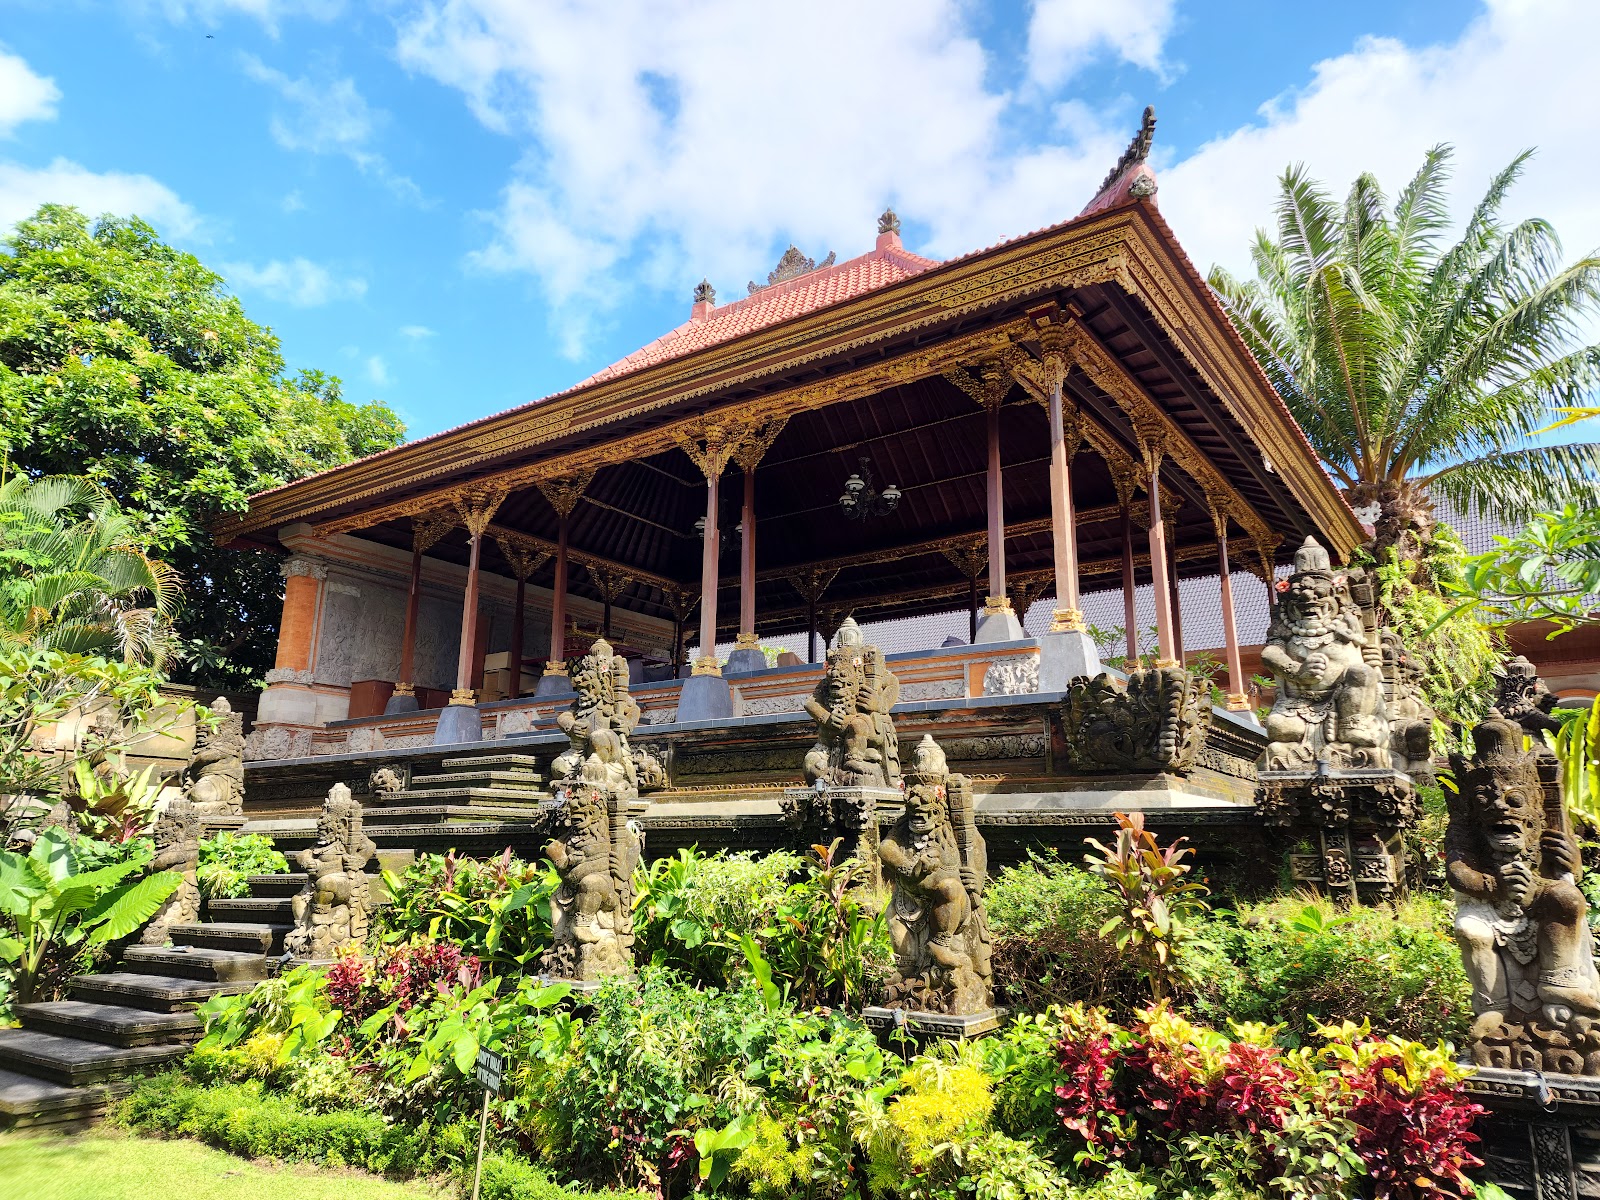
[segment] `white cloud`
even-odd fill
[[[1108,124],[1086,107],[1058,143],[1011,154],[1001,123],[1013,98],[987,90],[985,51],[966,25],[970,12],[963,0],[820,0],[802,7],[705,0],[690,6],[643,0],[594,7],[501,0],[427,0],[400,25],[400,62],[459,89],[481,121],[525,141],[528,151],[489,219],[493,234],[471,261],[482,269],[528,271],[540,279],[566,352],[580,354],[595,322],[622,293],[621,267],[652,285],[687,288],[705,274],[728,293],[754,276],[787,238],[811,253],[854,253],[871,244],[876,216],[889,201],[917,228],[923,249],[951,254],[1076,214],[1130,134],[1128,110]]]
[[[247,76],[272,87],[289,106],[271,117],[270,128],[274,140],[286,150],[342,155],[404,199],[420,200],[420,191],[412,180],[394,172],[384,157],[370,146],[375,134],[388,115],[368,105],[350,77],[316,81],[304,76],[291,77],[266,65],[250,54],[242,57]]]
[[[1031,81],[1045,88],[1055,88],[1094,58],[1109,52],[1120,60],[1162,75],[1167,71],[1161,52],[1174,20],[1175,0],[1125,0],[1121,3],[1107,3],[1103,0],[1033,0],[1028,30],[1028,73]]]
[[[290,260],[274,260],[260,266],[244,263],[226,263],[220,268],[227,279],[238,288],[258,292],[263,295],[298,307],[316,307],[335,301],[359,298],[366,293],[366,280],[356,277],[338,277],[326,267],[301,257]]]
[[[421,341],[436,336],[436,331],[426,326],[418,324],[402,326],[399,331],[401,336],[411,341]]]
[[[286,215],[306,209],[306,203],[300,191],[296,189],[287,193],[280,202],[280,208]]]
[[[216,27],[226,16],[239,15],[255,18],[273,37],[277,36],[280,23],[287,18],[302,17],[320,21],[330,20],[339,15],[344,6],[341,0],[159,0],[159,6],[169,20],[182,21],[193,19],[209,27]]]
[[[9,136],[17,125],[30,120],[47,120],[56,117],[56,103],[62,96],[53,79],[36,74],[23,58],[0,49],[0,136]]]
[[[1594,102],[1592,47],[1600,42],[1600,6],[1589,0],[1490,0],[1486,13],[1450,44],[1414,48],[1390,39],[1364,39],[1348,53],[1317,64],[1305,89],[1268,101],[1259,122],[1214,140],[1183,162],[1161,173],[1160,204],[1180,239],[1203,271],[1214,261],[1248,274],[1247,247],[1255,227],[1272,224],[1277,178],[1290,163],[1301,162],[1339,198],[1361,171],[1373,171],[1391,198],[1412,177],[1428,147],[1442,141],[1456,144],[1454,199],[1458,214],[1480,199],[1490,177],[1521,150],[1540,147],[1507,207],[1515,216],[1542,215],[1552,221],[1570,256],[1600,247],[1600,210],[1592,199],[1600,190],[1600,106]]]
[[[383,387],[389,385],[392,381],[385,362],[380,355],[372,355],[367,359],[365,364],[368,378],[376,386]]]
[[[199,215],[168,187],[147,175],[93,171],[63,158],[58,158],[45,167],[33,167],[13,162],[0,161],[0,229],[8,229],[17,221],[32,214],[43,203],[62,203],[76,206],[93,218],[107,212],[121,216],[138,215],[161,229],[166,236],[205,240],[205,232]]]

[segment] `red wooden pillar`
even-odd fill
[[[760,648],[755,629],[756,614],[755,577],[756,552],[755,473],[753,464],[743,469],[743,497],[741,529],[740,588],[740,622],[735,644],[736,649],[753,650]]]
[[[470,535],[469,542],[470,549],[458,657],[456,685],[450,700],[452,705],[471,705],[475,703],[474,686],[474,671],[478,645],[479,611],[479,582],[482,533]]]
[[[414,662],[416,633],[419,615],[423,550],[414,537],[414,543],[402,637],[400,665],[394,695],[414,695]]]
[[[1124,595],[1126,654],[1125,669],[1132,670],[1137,666],[1140,650],[1137,617],[1136,586],[1133,522],[1131,508],[1131,496],[1121,501],[1122,565],[1122,586]]]
[[[569,569],[569,513],[562,513],[559,520],[557,550],[552,591],[550,643],[543,675],[566,677],[565,644],[566,604]]]
[[[1251,706],[1245,691],[1242,664],[1236,627],[1236,617],[1233,599],[1227,535],[1228,516],[1225,512],[1213,508],[1212,515],[1217,542],[1220,593],[1228,684],[1227,707],[1229,711],[1248,711]]]
[[[707,503],[703,543],[700,643],[702,652],[693,665],[692,674],[720,676],[722,672],[716,655],[717,635],[717,597],[719,573],[719,537],[718,522],[720,461],[711,461],[705,473],[707,481]]]
[[[1057,601],[1050,628],[1052,632],[1083,631],[1084,623],[1080,604],[1075,519],[1071,490],[1070,466],[1081,437],[1076,411],[1069,431],[1063,402],[1064,370],[1050,380],[1047,405],[1051,448],[1050,480],[1053,556]],[[1026,615],[1018,613],[1019,620]]]
[[[1145,452],[1147,461],[1149,510],[1147,531],[1152,574],[1152,590],[1155,603],[1157,631],[1157,668],[1177,666],[1176,647],[1174,637],[1165,527],[1161,511],[1160,470],[1163,450],[1158,446],[1148,446]]]
[[[1004,552],[1005,534],[1000,436],[1000,404],[997,400],[987,406],[987,431],[988,453],[987,480],[988,534],[988,578],[989,594],[985,607],[986,612],[1000,612],[1007,609]]]

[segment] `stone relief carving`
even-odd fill
[[[916,682],[904,685],[900,690],[899,701],[904,702],[939,699],[956,699],[965,697],[966,689],[964,681],[957,679]]]
[[[201,832],[199,811],[188,799],[177,798],[168,802],[151,831],[156,851],[149,867],[150,873],[173,870],[181,875],[179,887],[148,922],[140,938],[141,945],[161,946],[167,942],[172,926],[199,921],[201,899],[197,883],[197,873]]]
[[[318,823],[316,843],[293,856],[296,864],[309,878],[292,902],[295,928],[285,936],[284,949],[301,960],[326,961],[335,958],[340,951],[362,946],[368,934],[372,904],[365,868],[377,849],[362,829],[362,810],[346,784],[336,783],[329,789]]]
[[[359,727],[351,730],[347,740],[347,750],[353,753],[366,753],[385,749],[387,744],[383,729],[376,727]]]
[[[267,726],[257,725],[245,740],[244,758],[249,761],[275,760],[306,757],[311,753],[312,731],[306,728],[286,726]]]
[[[1557,763],[1545,750],[1523,750],[1524,728],[1496,713],[1474,729],[1471,761],[1451,756],[1461,788],[1452,808],[1446,844],[1447,874],[1458,903],[1454,929],[1473,992],[1474,1023],[1469,1038],[1473,1060],[1480,1065],[1600,1076],[1600,983],[1593,957],[1587,903],[1577,884],[1583,866],[1559,791]]]
[[[925,735],[914,751],[909,771],[904,812],[883,837],[878,852],[884,879],[893,890],[888,916],[897,969],[887,988],[886,1006],[955,1015],[979,1014],[992,1008],[990,937],[982,899],[987,870],[985,843],[974,822],[975,806],[970,783],[963,775],[949,773],[945,755],[930,735]]]
[[[1099,770],[1186,772],[1198,763],[1213,718],[1209,683],[1179,666],[1130,671],[1124,684],[1108,673],[1072,679],[1062,703],[1062,724],[1069,759],[1081,770]]]
[[[315,674],[309,670],[275,667],[267,671],[264,678],[266,683],[270,685],[281,683],[291,683],[309,686],[315,682]]]
[[[242,719],[225,697],[218,697],[209,707],[212,714],[220,719],[214,729],[200,723],[196,731],[196,747],[187,767],[186,798],[199,816],[236,816],[242,812],[244,792],[244,759],[246,742],[242,732]]]
[[[374,769],[367,778],[368,792],[380,800],[388,798],[405,789],[405,780],[401,771],[387,766]]]
[[[511,736],[530,732],[533,727],[533,716],[530,712],[523,710],[515,710],[500,714],[497,724],[498,736],[502,739]]]
[[[805,701],[804,695],[796,693],[764,697],[744,700],[743,716],[774,715],[804,711]]]
[[[1010,696],[1036,693],[1038,689],[1039,658],[1035,655],[1012,658],[991,663],[985,673],[982,690],[983,696]]]
[[[822,678],[803,706],[817,724],[817,741],[803,762],[807,784],[835,787],[899,788],[900,782],[898,740],[889,712],[901,696],[898,678],[890,671],[880,650],[863,642],[861,631],[853,620],[847,617],[838,630],[835,646],[828,651]]]

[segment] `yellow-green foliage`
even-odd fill
[[[782,1123],[763,1112],[754,1120],[752,1141],[740,1153],[729,1172],[733,1179],[747,1188],[753,1200],[782,1200],[803,1193],[811,1177],[809,1147],[792,1142]]]
[[[882,1119],[870,1122],[864,1139],[869,1157],[869,1181],[875,1192],[912,1199],[939,1194],[948,1177],[959,1175],[959,1166],[952,1152],[986,1130],[994,1105],[991,1079],[979,1068],[961,1062],[953,1065],[919,1058],[902,1077],[902,1090],[886,1107]]]
[[[279,1057],[287,1035],[280,1032],[260,1032],[230,1047],[200,1046],[193,1051],[187,1064],[192,1072],[202,1079],[212,1081],[243,1082],[249,1080],[271,1081],[279,1077],[283,1065]]]

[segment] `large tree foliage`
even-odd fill
[[[57,476],[31,480],[22,474],[0,482],[0,642],[164,666],[172,648],[171,612],[179,594],[173,569],[146,553],[146,539],[105,490],[78,476]]]
[[[1593,399],[1600,376],[1600,347],[1583,344],[1600,306],[1600,257],[1585,257],[1563,267],[1557,234],[1543,219],[1506,224],[1501,209],[1528,156],[1520,155],[1495,177],[1452,244],[1446,198],[1450,148],[1435,147],[1391,207],[1374,176],[1362,174],[1341,206],[1298,165],[1281,178],[1277,236],[1259,230],[1252,252],[1257,279],[1240,282],[1218,267],[1210,278],[1258,361],[1355,507],[1379,505],[1377,552],[1396,545],[1408,556],[1431,527],[1432,497],[1514,521],[1575,499],[1593,505],[1600,487],[1600,445],[1534,445],[1533,434]]]
[[[380,402],[358,406],[341,399],[338,379],[316,372],[287,375],[276,336],[248,318],[221,278],[194,258],[163,243],[150,226],[135,218],[104,217],[92,224],[74,208],[47,204],[13,231],[0,258],[0,446],[12,465],[33,476],[81,474],[104,486],[151,536],[153,553],[179,571],[184,595],[175,620],[187,660],[178,673],[198,682],[240,685],[271,665],[281,591],[275,556],[218,549],[207,527],[220,513],[243,510],[250,494],[396,444],[404,434],[401,422]]]

